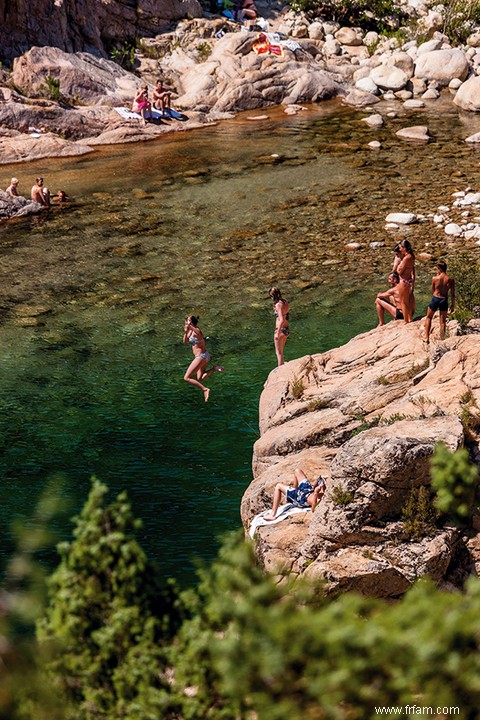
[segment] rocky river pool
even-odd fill
[[[108,147],[80,158],[44,159],[32,165],[1,166],[5,188],[14,174],[27,194],[36,175],[43,175],[51,190],[65,189],[75,200],[42,216],[0,225],[0,363],[0,427],[1,459],[0,559],[3,564],[13,548],[12,525],[19,520],[35,526],[31,517],[43,487],[55,481],[73,516],[86,499],[92,474],[106,482],[113,492],[127,489],[135,511],[144,523],[140,539],[145,550],[184,583],[192,580],[194,556],[209,560],[215,553],[220,533],[240,526],[239,502],[251,479],[252,444],[258,436],[258,401],[265,379],[275,365],[272,310],[267,289],[278,284],[291,304],[291,334],[286,347],[286,360],[339,345],[376,325],[373,298],[385,286],[395,242],[406,236],[423,258],[417,267],[417,311],[425,313],[434,259],[452,257],[462,244],[428,221],[386,232],[385,219],[389,212],[433,213],[458,190],[479,189],[480,151],[463,140],[480,129],[480,117],[460,113],[447,98],[417,112],[405,111],[400,101],[391,103],[394,116],[376,131],[360,120],[368,114],[331,101],[287,118],[281,108],[240,114],[236,119],[193,132],[172,134],[152,142]],[[182,380],[192,350],[182,345],[183,319],[189,313],[198,314],[214,361],[226,366],[225,374],[212,376],[210,403]],[[433,139],[429,144],[400,141],[394,134],[401,126],[426,124]],[[66,519],[57,522],[58,537],[68,537],[71,527]],[[372,139],[382,142],[379,151],[367,146]],[[266,120],[248,119],[263,114]]]

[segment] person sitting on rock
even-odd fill
[[[255,20],[258,15],[257,9],[253,0],[236,0],[234,4],[234,17],[237,22],[245,23],[247,25],[253,25]]]
[[[306,508],[310,507],[313,513],[319,501],[324,495],[326,487],[325,479],[321,476],[312,484],[310,482],[304,472],[298,467],[294,473],[294,481],[293,486],[288,486],[282,483],[277,483],[274,490],[272,511],[263,516],[264,520],[269,521],[275,520],[276,514],[281,502],[282,495],[286,495],[286,501],[292,503],[296,506],[302,508]]]
[[[402,306],[402,288],[400,284],[400,278],[397,272],[393,271],[389,275],[388,280],[390,287],[387,291],[378,293],[375,302],[378,318],[378,327],[385,325],[385,318],[384,316],[385,310],[396,320],[403,320],[404,318],[401,308]]]
[[[148,110],[151,119],[153,119],[152,110],[152,106],[148,98],[148,88],[146,84],[143,84],[135,96],[132,109],[141,115],[144,127],[146,124],[146,114]]]
[[[152,98],[153,106],[163,114],[164,116],[169,114],[171,109],[171,92],[167,90],[163,84],[162,79],[158,79],[155,87],[153,91]]]
[[[50,207],[50,193],[48,189],[44,187],[44,179],[41,177],[36,178],[35,184],[32,186],[31,193],[31,200],[40,204],[46,207]]]
[[[11,197],[19,197],[18,188],[19,180],[15,177],[11,179],[11,183],[8,188],[7,186],[6,193]]]

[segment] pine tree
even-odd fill
[[[49,601],[44,618],[38,623],[37,634],[42,648],[50,647],[51,651],[48,673],[62,692],[75,720],[100,719],[145,720],[171,717],[172,703],[168,685],[163,674],[166,668],[165,647],[173,634],[178,617],[175,610],[176,592],[173,586],[162,588],[157,570],[147,558],[134,536],[141,524],[133,515],[125,493],[121,493],[111,505],[105,507],[106,486],[94,480],[88,500],[79,516],[75,520],[74,541],[59,545],[61,563],[49,581]]]

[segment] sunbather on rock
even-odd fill
[[[325,479],[320,475],[312,485],[305,474],[301,469],[297,468],[294,473],[294,482],[293,486],[288,486],[282,483],[277,483],[274,490],[272,511],[263,516],[264,520],[269,521],[275,520],[276,514],[281,502],[282,496],[286,495],[286,501],[292,503],[298,507],[305,508],[311,507],[313,513],[319,501],[324,495],[326,487]]]

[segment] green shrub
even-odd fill
[[[319,16],[326,20],[334,20],[344,26],[359,26],[364,30],[374,30],[379,32],[396,30],[408,17],[393,0],[292,0],[290,7],[296,12],[303,12],[310,18]]]
[[[479,479],[478,468],[470,463],[468,452],[464,447],[452,454],[443,443],[439,443],[431,462],[432,486],[436,493],[435,506],[443,513],[447,514],[457,525],[462,526],[468,525],[475,506],[475,500]]]
[[[60,90],[60,80],[49,75],[47,75],[45,79],[45,84],[40,85],[39,90],[41,94],[49,99],[54,101],[58,101],[62,98]]]
[[[340,483],[333,487],[332,492],[332,501],[334,505],[341,506],[346,506],[354,501],[354,496],[352,492],[344,488],[344,486]]]
[[[480,0],[446,0],[443,4],[443,15],[444,21],[442,31],[450,40],[454,44],[461,44],[465,43],[468,37],[472,32],[474,28],[480,24]]]
[[[301,398],[303,395],[305,387],[304,383],[303,378],[294,377],[292,383],[291,389],[293,397],[297,400]]]
[[[204,41],[200,43],[196,46],[196,50],[197,56],[199,63],[202,63],[206,61],[212,52],[212,48],[210,44]]]
[[[438,513],[433,503],[433,498],[430,489],[425,486],[421,486],[411,490],[408,500],[402,511],[402,519],[404,529],[410,539],[417,541],[427,536],[433,535],[436,530],[436,524],[438,517]]]
[[[108,55],[109,54],[110,59],[128,71],[133,71],[135,66],[135,53],[136,41],[132,40],[127,40],[122,43],[110,47]]]
[[[459,253],[449,262],[447,272],[455,281],[456,299],[454,316],[463,326],[474,316],[474,308],[480,305],[480,262],[474,259],[466,253]]]

